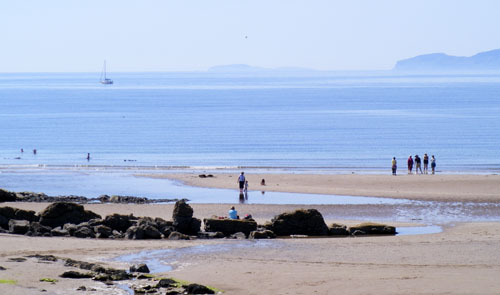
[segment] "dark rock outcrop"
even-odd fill
[[[144,231],[141,227],[137,226],[132,226],[128,228],[125,234],[125,237],[128,239],[133,239],[135,240],[140,239],[144,239]]]
[[[397,233],[395,227],[382,224],[372,223],[363,223],[358,225],[350,227],[349,228],[348,230],[351,235],[359,236],[360,235],[394,235]]]
[[[23,235],[27,233],[29,231],[30,225],[29,221],[25,220],[19,220],[11,219],[9,222],[9,233],[14,234],[19,234]]]
[[[77,237],[78,238],[94,238],[96,237],[95,234],[91,228],[85,226],[81,226],[83,227],[79,227],[74,233],[73,236]]]
[[[86,278],[92,278],[94,274],[90,273],[83,273],[76,271],[67,271],[60,275],[60,277],[65,278],[79,279]]]
[[[193,210],[191,206],[184,201],[186,200],[181,200],[176,202],[173,212],[173,226],[175,230],[181,233],[189,235],[196,235],[200,231],[201,225],[201,220],[197,219],[198,218],[193,218]]]
[[[112,234],[112,230],[110,227],[103,225],[99,225],[94,227],[94,231],[96,234],[96,238],[109,238]]]
[[[168,237],[169,240],[189,240],[190,238],[189,236],[179,232],[173,231],[175,232],[171,232],[171,233]]]
[[[126,215],[115,214],[106,216],[103,222],[103,224],[114,230],[115,230],[122,232],[126,232],[128,228],[136,223],[138,217],[134,217],[131,213],[131,215]]]
[[[101,216],[91,211],[85,210],[83,206],[78,204],[63,202],[59,202],[49,205],[40,215],[40,223],[43,225],[49,226],[53,228],[58,226],[62,226],[67,223],[78,224],[97,218],[101,218]]]
[[[276,236],[273,231],[268,230],[264,230],[262,231],[252,231],[249,236],[249,239],[272,239],[276,238]]]
[[[348,231],[346,226],[345,225],[337,224],[332,224],[329,228],[329,235],[334,236],[347,236],[349,235],[349,231]]]
[[[52,233],[51,235],[52,228],[47,226],[42,225],[38,222],[31,222],[30,225],[29,231],[27,234],[29,233],[30,236],[52,236]]]
[[[266,224],[266,228],[274,232],[277,236],[298,235],[319,236],[328,235],[329,231],[320,212],[315,209],[301,209],[293,212],[286,212],[274,217],[271,221],[271,223]]]
[[[139,264],[135,265],[132,265],[129,270],[131,272],[149,273],[150,271],[147,265],[145,264]]]
[[[198,238],[201,239],[218,239],[223,238],[226,236],[221,232],[199,232],[197,235]]]
[[[207,287],[202,285],[196,284],[190,284],[186,286],[184,286],[184,287],[188,295],[189,294],[215,294],[215,292]]]
[[[247,220],[243,219],[244,220],[224,219],[204,219],[204,227],[205,231],[210,232],[222,232],[226,236],[239,232],[243,232],[247,236],[253,231],[257,230],[257,223],[251,219]]]
[[[0,189],[0,202],[15,202],[17,199],[16,194],[12,192],[7,191],[3,189]]]
[[[39,217],[37,216],[35,211],[28,210],[24,210],[10,207],[0,207],[0,227],[6,229],[10,228],[8,226],[9,222],[11,219],[20,220],[26,220],[30,222],[37,221],[39,221]]]

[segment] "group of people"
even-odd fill
[[[422,159],[417,155],[416,154],[413,159],[412,155],[410,155],[407,161],[408,170],[408,174],[412,174],[414,165],[415,163],[415,174],[419,174],[419,170],[421,174],[428,174],[428,170],[429,162],[430,159],[432,175],[433,174],[435,174],[436,162],[435,156],[433,154],[429,160],[428,154],[424,154],[423,159]],[[396,176],[397,166],[397,161],[395,157],[393,157],[392,162],[392,174]],[[421,166],[423,161],[423,171]]]
[[[238,180],[240,192],[247,192],[248,190],[248,182],[245,177],[244,172],[241,172],[240,177],[239,175]],[[264,186],[266,185],[265,179],[262,179],[261,181],[261,185]]]

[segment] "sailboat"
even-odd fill
[[[103,84],[113,84],[113,80],[106,77],[106,61],[104,61],[103,69],[101,73],[100,83]]]

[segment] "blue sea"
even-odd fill
[[[348,173],[352,171],[369,173],[387,171],[393,156],[398,159],[400,168],[404,168],[407,155],[436,155],[438,170],[448,173],[487,173],[500,171],[500,76],[396,76],[388,74],[329,74],[309,76],[259,76],[204,73],[110,73],[115,85],[98,84],[99,73],[0,74],[0,167],[61,166],[92,165],[110,167],[192,167],[196,168],[237,167]],[[87,152],[91,157],[90,162],[86,160]]]

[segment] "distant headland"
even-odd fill
[[[409,72],[471,72],[494,71],[500,71],[500,49],[492,50],[491,51],[481,52],[469,57],[461,56],[451,56],[444,53],[436,53],[421,55],[398,61],[393,69],[394,71]]]

